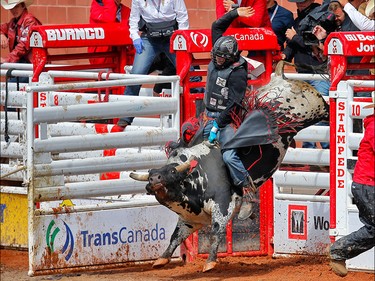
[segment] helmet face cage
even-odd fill
[[[214,64],[216,68],[221,69],[229,67],[231,64],[238,60],[239,56],[238,44],[235,38],[231,36],[223,36],[216,41],[213,48],[211,52],[211,56]],[[225,58],[225,62],[222,64],[218,64],[217,60],[217,57]]]

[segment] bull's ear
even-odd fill
[[[198,164],[198,162],[194,157],[194,159],[190,161],[190,166],[189,173],[191,173],[195,168]]]
[[[176,171],[180,173],[186,171],[188,168],[190,173],[191,169],[192,171],[191,164],[192,162],[196,163],[194,167],[197,165],[197,161],[194,159],[197,159],[193,156],[191,156],[188,161],[185,162],[175,167]]]

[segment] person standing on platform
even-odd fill
[[[323,52],[320,51],[317,45],[306,42],[300,29],[300,23],[315,9],[321,5],[314,2],[316,0],[289,0],[287,1],[296,3],[297,9],[297,17],[294,22],[294,25],[286,31],[285,35],[286,35],[287,42],[286,46],[281,55],[282,59],[290,62],[294,61],[298,73],[323,74],[327,74],[327,58],[323,56]],[[321,80],[305,80],[324,96],[328,96],[329,92],[330,82],[325,79]],[[315,142],[303,142],[302,148],[315,148],[317,147]],[[320,144],[323,149],[328,149],[330,144],[322,141]],[[323,121],[315,125],[329,125]]]
[[[27,8],[34,2],[31,0],[1,0],[1,6],[5,9],[10,11],[13,17],[10,22],[1,24],[0,39],[1,49],[9,48],[9,54],[5,57],[1,57],[1,63],[32,63],[32,55],[28,37],[32,26],[36,26],[42,24],[36,17],[29,13]]]
[[[374,31],[375,29],[375,17],[374,4],[374,0],[370,0],[366,2],[362,3],[366,5],[364,5],[364,14],[363,14],[356,10],[356,8],[347,0],[339,0],[340,3],[346,13],[357,28],[362,31]]]
[[[252,7],[255,12],[253,16],[249,17],[239,17],[232,22],[230,26],[234,28],[249,27],[267,27],[272,28],[271,24],[267,9],[267,1],[265,0],[216,0],[216,13],[217,19],[221,18],[223,15],[233,9],[233,7]]]
[[[374,113],[364,118],[364,135],[360,143],[358,153],[358,159],[356,163],[353,175],[353,180],[351,190],[353,196],[353,200],[359,211],[359,219],[364,225],[359,229],[335,241],[331,246],[329,255],[331,260],[330,265],[334,273],[342,277],[347,276],[346,260],[353,258],[370,249],[375,246],[375,136],[375,115]],[[372,92],[373,98],[373,103],[363,108],[375,108],[374,92]]]
[[[176,59],[175,54],[170,53],[170,37],[176,29],[185,30],[189,28],[188,14],[185,4],[183,0],[165,1],[167,0],[133,0],[132,2],[130,18],[129,22],[130,26],[130,36],[136,51],[131,74],[147,74],[154,60],[160,53],[164,53],[171,62],[176,66]],[[140,91],[141,85],[134,85],[132,86],[127,86],[124,94],[130,96],[138,96]],[[132,123],[134,117],[127,117],[120,119],[117,125],[125,128]]]
[[[90,11],[90,24],[105,23],[120,23],[126,26],[126,28],[129,28],[129,24],[130,8],[122,4],[120,0],[92,0]],[[88,50],[89,53],[102,53],[111,52],[113,48],[112,46],[97,46],[93,47],[89,47]],[[113,58],[91,58],[89,63],[96,64],[109,63],[113,63]]]
[[[267,0],[267,8],[271,23],[273,31],[274,31],[277,37],[278,43],[282,52],[283,48],[284,50],[284,45],[286,41],[286,30],[292,27],[294,23],[293,13],[285,8],[281,6],[274,0]]]

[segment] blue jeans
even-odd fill
[[[222,152],[223,156],[223,160],[226,165],[228,169],[234,185],[241,188],[249,184],[249,178],[248,180],[249,175],[247,171],[237,153],[237,149],[229,149]],[[206,125],[203,132],[203,136],[207,141],[214,120],[209,120]],[[207,116],[213,118],[215,118],[221,113],[217,112],[206,112]],[[223,137],[219,130],[217,138],[220,144]]]
[[[154,60],[160,53],[164,53],[176,67],[176,59],[175,54],[170,53],[170,38],[160,39],[153,40],[146,37],[142,37],[143,45],[144,48],[141,54],[136,53],[134,58],[133,67],[130,74],[141,74],[143,75],[148,74],[150,68]],[[133,96],[139,96],[141,85],[135,85],[131,86],[127,86],[124,95]],[[134,118],[134,117],[121,118],[130,124],[131,124]]]
[[[321,93],[322,96],[329,96],[329,94],[330,82],[325,80],[320,81],[316,80],[307,80],[306,82],[313,86],[317,91]],[[317,147],[315,142],[304,142],[302,146],[304,148],[315,148]],[[322,149],[329,149],[329,143],[323,142],[320,143]],[[317,122],[319,123],[315,124],[317,126],[328,126],[327,122]]]
[[[322,94],[322,96],[329,96],[329,94],[330,82],[325,80],[317,81],[319,80],[306,80],[306,82],[313,86],[316,90]]]

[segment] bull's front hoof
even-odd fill
[[[214,269],[217,263],[215,262],[208,262],[208,264],[207,262],[203,268],[203,272],[207,272],[213,269],[213,267]]]
[[[152,266],[154,268],[160,268],[164,266],[170,262],[170,259],[166,258],[158,258],[160,259],[156,260]]]

